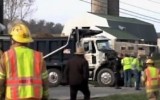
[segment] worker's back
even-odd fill
[[[9,99],[18,99],[31,98],[35,98],[39,99],[42,98],[42,89],[43,91],[42,84],[41,73],[42,68],[41,63],[42,57],[41,53],[28,48],[24,46],[17,46],[19,47],[12,48],[4,53],[6,58],[5,61],[6,61],[5,65],[7,65],[6,68],[6,77],[7,77],[6,81],[7,85],[6,92],[6,98]]]

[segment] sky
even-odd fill
[[[51,22],[65,24],[68,20],[85,13],[90,12],[91,12],[91,7],[89,3],[84,2],[80,0],[36,0],[35,4],[34,5],[37,10],[32,15],[30,18],[30,19],[34,19],[38,20],[42,19],[46,21]],[[120,2],[120,16],[127,17],[136,18],[150,23],[154,25],[157,32],[160,32],[160,0],[119,0]],[[85,0],[83,1],[91,2],[91,0]]]

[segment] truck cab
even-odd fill
[[[90,37],[82,38],[80,42],[82,43],[80,44],[84,47],[85,53],[85,57],[89,64],[90,74],[90,78],[93,80],[97,81],[100,86],[106,86],[113,85],[114,83],[114,75],[113,70],[112,70],[115,64],[115,62],[116,56],[117,56],[115,51],[110,48],[108,41],[109,41],[106,37],[98,36],[94,36]]]

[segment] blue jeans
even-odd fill
[[[134,88],[139,89],[140,87],[140,81],[141,75],[141,71],[139,71],[135,69],[134,71],[133,69],[135,81],[136,83],[136,87]]]
[[[124,71],[124,86],[131,86],[131,78],[132,70],[130,69],[128,69]]]

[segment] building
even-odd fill
[[[96,13],[108,15],[119,16],[119,0],[91,0],[91,11],[92,13]]]
[[[124,17],[112,16],[104,14],[89,13],[85,13],[85,14],[72,19],[67,22],[64,26],[64,28],[62,32],[63,34],[68,35],[70,34],[72,29],[76,27],[80,27],[78,28],[85,27],[89,27],[92,29],[98,30],[102,30],[104,32],[98,35],[102,35],[109,39],[110,39],[110,44],[113,49],[114,49],[118,52],[124,53],[137,54],[137,51],[140,50],[144,51],[143,54],[145,51],[145,54],[151,54],[149,53],[155,52],[156,49],[155,49],[157,42],[157,35],[155,30],[154,25],[147,22],[142,21],[134,18],[128,18]]]

